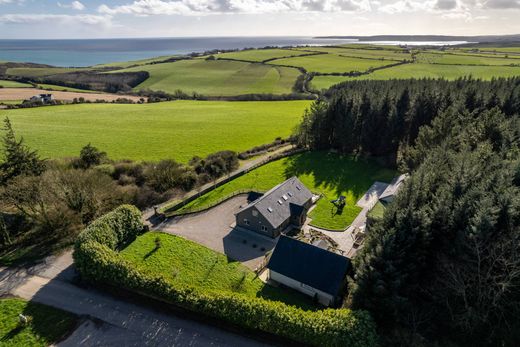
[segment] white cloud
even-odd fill
[[[58,6],[64,8],[68,8],[80,11],[84,10],[86,8],[84,4],[79,1],[74,1],[69,4],[63,4],[59,2],[58,1]]]
[[[480,1],[480,3],[481,7],[489,9],[516,9],[520,8],[520,0],[483,0],[485,1]]]
[[[131,14],[143,16],[152,15],[194,15],[211,14],[234,13],[271,13],[294,12],[348,12],[369,11],[371,8],[369,0],[137,0],[127,4],[111,7],[105,4],[99,6],[98,12],[108,14]]]
[[[0,15],[0,23],[13,24],[25,24],[50,22],[54,24],[58,23],[65,24],[73,24],[78,23],[87,25],[102,26],[107,26],[111,25],[111,16],[95,15],[68,15],[46,14],[6,14],[4,15]]]

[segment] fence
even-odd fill
[[[225,202],[237,196],[252,193],[252,190],[238,190],[224,197],[219,199],[211,204],[199,207],[190,208],[169,212],[171,213],[165,213],[166,218],[172,217],[191,214],[202,212],[208,210]]]

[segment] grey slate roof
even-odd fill
[[[408,177],[407,174],[402,174],[401,176],[395,177],[389,185],[384,191],[379,198],[380,200],[384,200],[392,197],[396,195],[402,184],[406,179]]]
[[[313,195],[311,191],[303,185],[303,183],[296,177],[292,177],[284,182],[274,187],[258,199],[252,202],[237,213],[255,207],[259,213],[263,215],[273,228],[277,228],[279,226],[294,214],[301,213],[301,207],[307,202],[312,199]]]
[[[345,278],[351,266],[351,262],[348,258],[301,241],[285,236],[281,236],[274,250],[267,267],[271,270],[329,294],[337,296],[341,289]]]

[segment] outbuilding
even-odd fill
[[[303,184],[297,177],[293,177],[276,186],[256,200],[253,201],[236,213],[236,226],[243,228],[274,238],[278,237],[282,231],[291,226],[298,228],[302,226],[306,221],[308,210],[312,206],[313,196],[312,192],[307,188]]]
[[[351,269],[351,264],[350,259],[340,255],[298,240],[282,235],[279,240],[267,265],[267,278],[278,283],[296,290],[312,297],[325,306],[335,306],[340,303],[345,286],[346,277]]]

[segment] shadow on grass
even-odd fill
[[[154,248],[143,256],[144,261],[145,260],[147,259],[158,251],[159,247],[154,247]]]
[[[7,341],[11,340],[17,336],[20,332],[26,328],[25,326],[18,325],[18,326],[14,328],[3,336],[0,340],[0,341],[5,342],[9,342]]]
[[[316,311],[324,308],[320,305],[315,303],[312,298],[297,291],[289,288],[283,287],[274,287],[270,285],[265,284],[256,296],[265,299],[275,301],[280,301],[285,303],[289,305],[295,306],[304,310]]]

